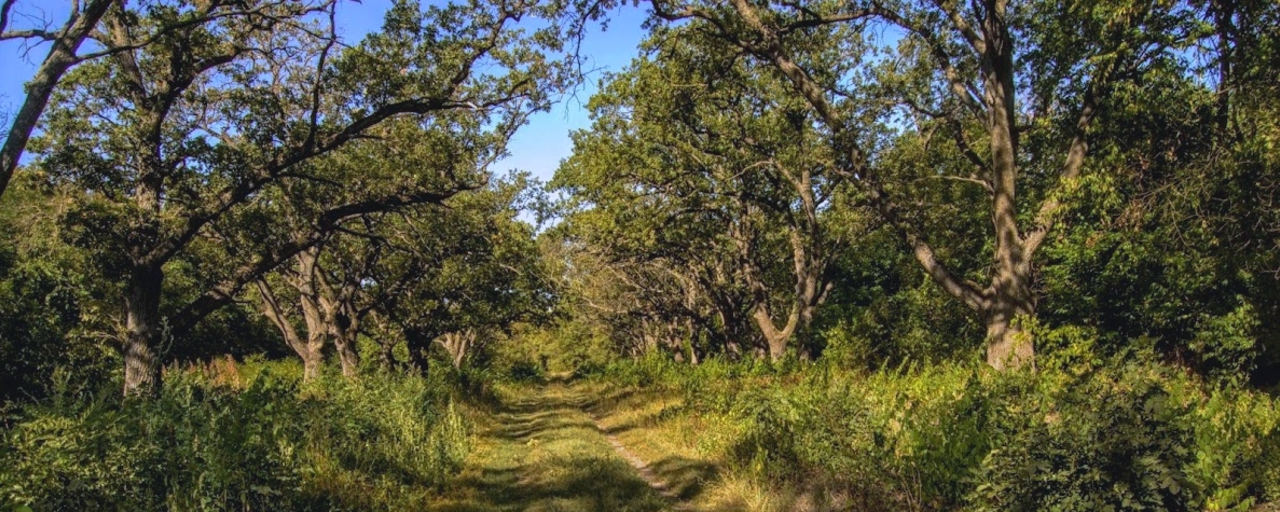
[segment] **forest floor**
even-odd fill
[[[714,477],[714,466],[707,462],[672,456],[649,461],[636,454],[651,455],[646,443],[627,442],[630,412],[617,405],[622,403],[599,389],[556,381],[547,384],[522,386],[504,390],[492,410],[476,412],[477,431],[473,437],[473,450],[460,474],[446,486],[443,497],[430,510],[444,512],[573,512],[616,511],[647,512],[705,510],[688,503],[704,481]]]

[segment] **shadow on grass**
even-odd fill
[[[671,510],[671,503],[642,480],[631,466],[617,456],[582,409],[588,401],[580,395],[565,393],[562,386],[552,386],[510,400],[498,408],[491,417],[493,423],[485,426],[478,437],[476,450],[463,472],[449,483],[446,498],[430,509],[443,512],[521,511],[526,512],[576,512],[613,511],[652,512]]]
[[[689,500],[701,493],[706,484],[718,478],[718,469],[713,464],[703,461],[676,456],[672,456],[659,461],[648,466],[649,470],[663,483],[667,490],[680,500],[685,501]]]

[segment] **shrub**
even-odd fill
[[[156,399],[118,399],[116,387],[93,394],[61,394],[22,410],[0,444],[0,510],[25,506],[38,510],[173,510],[184,511],[321,509],[372,510],[408,509],[415,505],[395,497],[421,495],[442,484],[447,476],[457,471],[467,450],[465,426],[451,404],[449,385],[404,375],[369,375],[356,382],[334,377],[301,387],[292,368],[287,378],[274,371],[277,363],[256,362],[249,364],[240,378],[230,378],[226,371],[166,371],[164,391]]]
[[[1027,378],[997,391],[988,421],[992,448],[975,473],[976,486],[969,498],[974,510],[1010,511],[1054,510],[1067,511],[1113,510],[1117,511],[1188,510],[1193,497],[1184,471],[1194,458],[1188,449],[1191,433],[1179,419],[1181,412],[1156,376],[1146,375],[1146,368],[1131,366],[1100,373],[1079,381],[1062,382],[1051,378]]]
[[[1259,502],[1280,501],[1280,403],[1265,394],[1228,387],[1205,389],[1192,381],[1173,381],[1173,397],[1187,412],[1184,418],[1193,434],[1190,448],[1196,457],[1187,469],[1188,478],[1198,493],[1197,505],[1204,510],[1247,510]]]
[[[544,380],[546,376],[540,364],[526,360],[512,362],[506,373],[506,377],[510,380],[518,382],[534,382]]]
[[[1073,364],[1050,360],[1039,372],[994,372],[982,365],[936,364],[924,369],[884,370],[869,374],[838,371],[827,365],[800,365],[788,371],[762,370],[756,365],[713,363],[697,367],[676,367],[651,360],[614,364],[606,373],[628,385],[683,389],[686,399],[682,414],[719,414],[740,426],[736,439],[725,451],[706,455],[722,458],[730,469],[770,484],[811,489],[816,496],[841,495],[844,502],[830,506],[844,509],[1130,511],[1157,510],[1242,510],[1280,497],[1280,416],[1275,398],[1249,389],[1207,383],[1180,370],[1131,358],[1126,361],[1102,361],[1086,353],[1071,354]]]

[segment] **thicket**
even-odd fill
[[[587,374],[611,385],[683,394],[681,405],[661,416],[709,416],[728,420],[731,430],[700,433],[703,455],[720,459],[728,470],[764,482],[765,486],[799,488],[835,509],[1033,511],[1245,510],[1280,497],[1280,402],[1266,393],[1211,383],[1182,370],[1132,357],[1086,365],[1051,366],[1035,372],[998,372],[971,364],[953,363],[867,372],[842,370],[829,363],[728,363],[715,358],[693,368],[661,357],[617,361]]]
[[[356,382],[332,374],[303,384],[301,364],[257,361],[241,364],[227,358],[202,367],[169,368],[160,394],[153,399],[121,398],[118,388],[84,389],[63,378],[50,399],[28,405],[7,417],[0,449],[0,509],[173,511],[288,510],[411,510],[420,508],[459,467],[468,450],[467,425],[455,404],[457,376],[444,370],[429,378],[397,374],[370,374]]]

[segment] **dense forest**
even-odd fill
[[[78,0],[56,21],[21,0],[0,3],[0,49],[25,51],[38,67],[3,120],[0,178],[0,510],[430,510],[453,511],[1272,510],[1280,500],[1280,11],[1274,0],[923,0],[783,1],[396,0],[379,29],[355,40],[340,34],[348,3],[337,0]],[[591,83],[590,126],[572,133],[573,152],[547,181],[502,167],[520,130]],[[627,9],[645,15],[645,38],[628,67],[601,73],[590,70],[591,37]]]

